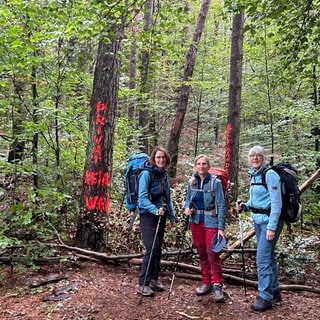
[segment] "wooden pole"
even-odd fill
[[[312,183],[320,177],[320,169],[319,169],[309,178],[300,186],[299,187],[300,193],[303,193],[308,187],[312,185]]]

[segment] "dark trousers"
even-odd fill
[[[162,251],[161,248],[163,241],[165,229],[166,220],[166,216],[155,216],[157,215],[146,213],[148,214],[140,214],[140,227],[142,238],[145,248],[145,253],[143,259],[139,280],[139,285],[143,285],[145,279],[145,285],[149,285],[150,280],[158,280],[159,275],[160,271],[160,265],[161,255]],[[152,251],[152,247],[159,218],[161,219],[157,234],[156,235],[154,246]],[[151,255],[151,258],[149,267],[148,274],[146,274],[147,268],[149,261]]]

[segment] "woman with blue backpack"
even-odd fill
[[[256,257],[258,277],[258,295],[255,302],[251,306],[252,310],[261,312],[272,308],[272,302],[281,302],[280,286],[278,280],[278,268],[276,258],[275,247],[283,227],[284,222],[280,217],[282,205],[280,176],[271,168],[264,173],[268,166],[266,162],[266,156],[264,148],[260,146],[255,146],[250,149],[248,156],[248,162],[250,166],[249,172],[251,177],[251,182],[249,192],[249,200],[246,202],[238,201],[236,208],[239,211],[251,211],[257,242],[257,253]],[[263,182],[264,178],[267,188],[265,187]]]
[[[165,288],[159,280],[161,253],[161,249],[164,237],[166,224],[166,220],[169,219],[172,227],[175,220],[175,212],[172,204],[170,187],[167,169],[170,164],[170,157],[168,151],[161,146],[157,146],[151,153],[149,161],[139,175],[138,206],[139,215],[142,238],[145,248],[145,252],[141,268],[137,292],[144,296],[153,296],[155,291],[161,292]]]

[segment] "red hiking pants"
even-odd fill
[[[202,284],[208,284],[221,283],[221,285],[223,281],[222,270],[222,261],[220,258],[220,253],[214,253],[212,250],[212,240],[214,236],[218,231],[218,228],[211,228],[205,227],[203,222],[198,224],[194,223],[190,223],[193,241],[196,248],[198,252],[199,256],[202,278]]]

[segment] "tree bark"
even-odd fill
[[[238,187],[239,150],[240,122],[241,91],[242,85],[242,75],[243,53],[243,36],[244,14],[243,12],[235,15],[233,19],[231,48],[230,67],[229,103],[228,104],[228,116],[226,132],[225,168],[228,173],[229,179],[233,187],[231,191],[233,199],[237,199]]]
[[[169,139],[168,148],[172,159],[172,163],[169,171],[170,177],[175,178],[176,176],[176,166],[178,161],[178,157],[179,143],[181,133],[188,104],[190,90],[190,86],[189,82],[192,77],[196,59],[198,49],[197,48],[201,38],[210,4],[211,0],[203,0],[201,6],[197,21],[196,27],[194,32],[192,42],[190,46],[187,54],[186,61],[184,68],[184,73],[181,86],[179,90],[179,95],[178,99],[176,103],[176,113],[171,130]]]
[[[115,122],[115,118],[117,110],[117,98],[119,82],[119,77],[118,72],[120,65],[118,54],[122,34],[122,30],[113,29],[109,39],[104,39],[100,40],[98,50],[97,62],[94,75],[93,92],[91,100],[91,107],[89,129],[89,136],[86,153],[86,159],[82,190],[81,204],[75,241],[78,247],[89,248],[95,251],[106,251],[107,216],[110,210],[110,184],[112,173],[112,162]]]
[[[142,149],[141,147],[141,151],[148,153],[153,149],[154,145],[151,145],[150,137],[153,135],[150,130],[151,126],[149,125],[155,120],[149,119],[150,114],[149,105],[148,99],[144,98],[144,101],[140,101],[139,122],[139,126],[142,130],[142,134],[140,137]],[[141,96],[144,97],[149,95],[150,88],[149,83],[149,67],[151,51],[152,44],[151,40],[146,44],[146,48],[143,51],[141,55],[141,82],[140,86],[141,90]],[[145,20],[144,28],[144,32],[152,32],[154,5],[154,0],[149,0],[145,4],[144,22]],[[148,38],[151,39],[153,38],[151,37]]]

